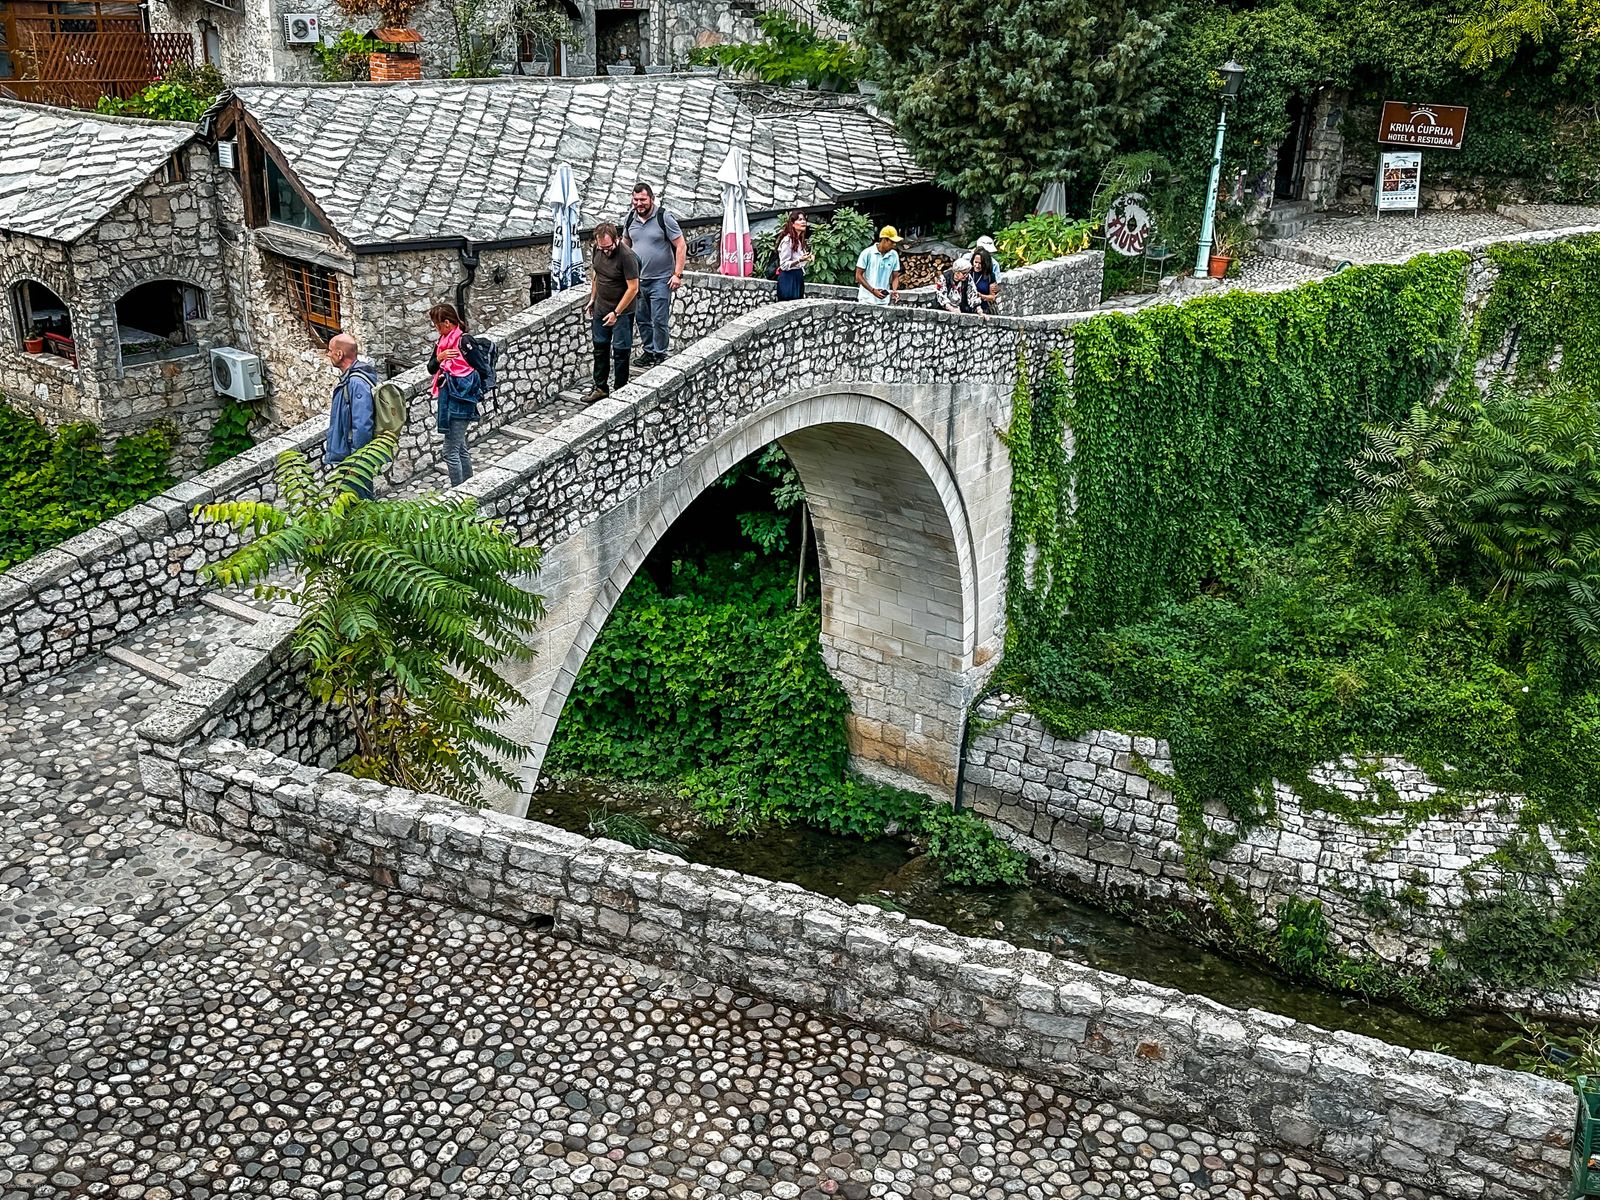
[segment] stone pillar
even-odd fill
[[[849,732],[853,763],[870,777],[952,798],[969,680],[964,634],[963,586],[954,535],[941,498],[925,470],[907,451],[884,433],[860,426],[826,425],[803,430],[780,440],[805,484],[817,539],[822,587],[822,645],[829,668],[852,698]]]

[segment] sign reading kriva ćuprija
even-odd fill
[[[1468,109],[1461,106],[1384,101],[1377,140],[1380,144],[1432,149],[1461,149]]]

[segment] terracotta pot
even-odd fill
[[[1231,256],[1218,255],[1213,253],[1209,256],[1208,267],[1208,276],[1212,278],[1224,278],[1233,260]]]
[[[26,353],[35,354],[43,353],[44,349],[44,339],[41,337],[28,337],[24,339],[24,347]]]

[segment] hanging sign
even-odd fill
[[[1377,139],[1380,144],[1436,149],[1459,150],[1462,145],[1468,109],[1463,106],[1458,106],[1384,101]]]
[[[1377,189],[1377,208],[1379,212],[1418,209],[1420,200],[1421,151],[1387,151],[1381,153]]]
[[[1145,206],[1147,202],[1142,194],[1130,193],[1118,197],[1113,201],[1105,219],[1106,244],[1122,256],[1135,257],[1143,255],[1152,231],[1152,221]]]

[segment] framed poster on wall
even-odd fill
[[[1422,156],[1420,151],[1383,151],[1380,156],[1376,193],[1377,212],[1418,210],[1420,202],[1420,180]]]

